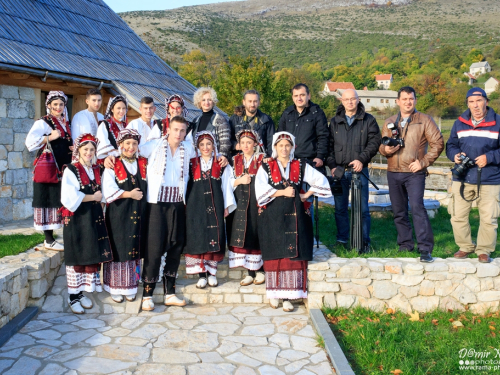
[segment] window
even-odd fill
[[[386,103],[389,103],[389,101],[390,100],[386,99]]]
[[[382,99],[380,99],[380,103],[383,103],[385,101]]]
[[[367,103],[370,103],[370,99],[366,99]]]

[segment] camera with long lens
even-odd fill
[[[400,147],[404,147],[404,140],[401,138],[395,138],[397,139],[387,137],[383,137],[382,140],[382,144],[387,146],[394,147],[399,145]]]
[[[327,176],[328,181],[330,186],[330,190],[331,190],[333,196],[342,196],[343,194],[343,190],[340,179],[332,176]]]
[[[475,165],[475,162],[468,157],[468,156],[461,154],[460,153],[459,158],[462,162],[459,164],[455,164],[455,165],[451,170],[453,175],[457,178],[462,178],[466,175],[468,170]]]

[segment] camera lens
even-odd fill
[[[392,138],[387,137],[383,137],[382,140],[382,144],[388,146],[393,147],[399,145],[399,142],[396,140]]]

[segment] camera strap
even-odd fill
[[[401,133],[400,138],[404,140],[408,131],[408,128],[410,124],[411,120],[411,115],[410,115],[405,125],[404,129],[402,129]],[[400,125],[401,117],[401,112],[399,112],[396,120],[396,124],[398,127],[399,129]]]
[[[467,202],[472,202],[478,199],[480,194],[481,176],[482,169],[480,168],[478,168],[477,175],[477,192],[475,197],[469,200],[464,197],[465,183],[464,181],[461,181],[460,192],[461,197]]]

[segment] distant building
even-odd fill
[[[338,90],[352,89],[356,89],[355,88],[352,82],[326,82],[324,88],[323,92],[327,95],[331,95]]]
[[[470,68],[469,73],[475,76],[476,77],[482,74],[484,74],[488,72],[491,72],[491,67],[487,61],[482,61],[484,62],[478,62],[471,64]]]
[[[375,79],[379,88],[387,90],[389,88],[393,81],[393,77],[392,74],[381,74],[379,75],[375,75]]]
[[[392,90],[369,90],[365,89],[363,90],[356,90],[361,103],[364,105],[367,111],[377,109],[383,109],[388,107],[392,107],[396,105],[397,92]],[[338,90],[333,94],[340,100],[344,90]]]
[[[499,86],[500,82],[499,80],[493,77],[490,77],[485,83],[485,91],[488,95],[489,94],[497,90]]]
[[[468,83],[469,85],[473,85],[476,81],[476,77],[470,73],[466,72],[464,74],[468,79],[469,80]]]

